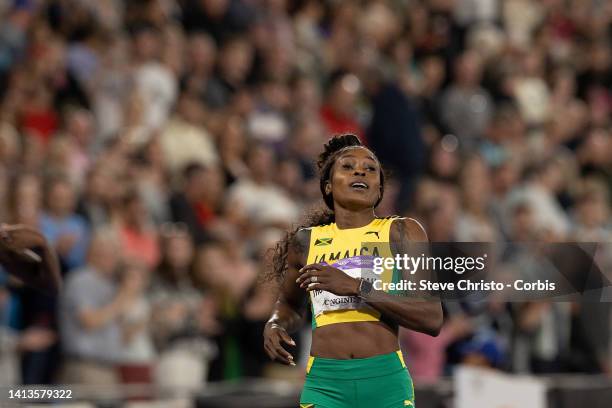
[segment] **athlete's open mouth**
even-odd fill
[[[369,188],[369,186],[364,182],[354,182],[349,186],[354,189],[365,190]]]

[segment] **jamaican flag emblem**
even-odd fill
[[[315,240],[314,246],[326,246],[331,244],[333,239],[334,238],[320,238]]]

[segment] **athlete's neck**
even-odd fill
[[[339,229],[344,229],[357,228],[362,227],[371,223],[375,216],[373,208],[369,208],[362,210],[356,211],[343,208],[336,204],[335,207],[335,223]]]

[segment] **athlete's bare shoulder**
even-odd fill
[[[305,265],[306,260],[310,244],[311,228],[299,228],[289,243],[289,251],[291,259],[296,263],[303,265]]]
[[[409,217],[399,217],[394,219],[390,229],[390,239],[392,247],[405,249],[408,242],[428,242],[428,238],[424,228],[417,220]]]
[[[301,228],[296,232],[294,242],[294,246],[302,251],[306,251],[308,249],[310,242],[311,228]]]

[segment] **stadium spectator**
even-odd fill
[[[142,283],[137,280],[121,278],[117,284],[117,276],[120,259],[118,240],[113,230],[103,229],[96,232],[92,238],[88,253],[87,262],[83,268],[73,271],[69,274],[60,300],[59,313],[60,331],[65,359],[60,378],[62,383],[109,385],[119,383],[116,367],[121,358],[122,348],[122,329],[119,318],[128,310],[136,299]]]
[[[271,149],[261,144],[253,144],[247,155],[247,164],[250,170],[248,178],[244,178],[232,186],[228,192],[229,205],[238,206],[253,222],[262,226],[279,225],[289,225],[298,217],[298,210],[297,206],[282,189],[278,188],[273,182],[273,173],[275,166],[275,158]]]
[[[57,250],[64,270],[70,270],[84,265],[90,232],[85,220],[76,213],[76,192],[69,180],[59,177],[47,181],[45,196],[45,209],[40,216],[39,223],[41,231],[46,238]]]
[[[160,253],[157,232],[145,207],[138,191],[130,190],[122,199],[122,206],[117,226],[122,255],[126,259],[133,259],[139,261],[147,268],[151,269],[155,267],[159,261]]]
[[[136,288],[131,303],[121,315],[121,355],[118,362],[119,373],[122,383],[150,384],[153,380],[153,371],[156,355],[150,328],[150,322],[152,315],[151,303],[147,295],[150,277],[150,271],[147,266],[137,260],[128,259],[124,271],[124,279],[131,282],[126,284]]]
[[[224,184],[217,168],[208,168],[196,163],[190,163],[183,169],[183,183],[182,188],[171,197],[169,205],[171,210],[173,221],[184,223],[188,228],[197,245],[201,244],[209,238],[207,230],[217,217],[219,201],[224,189]]]

